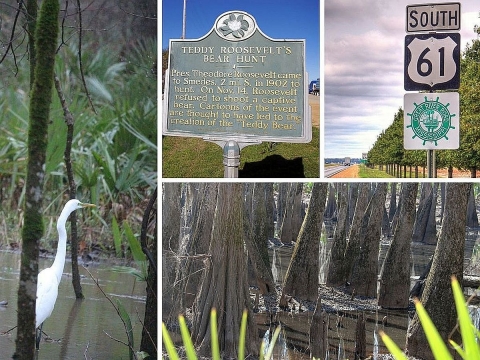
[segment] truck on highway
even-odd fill
[[[345,157],[343,165],[346,166],[350,166],[351,164],[351,158],[349,157]]]

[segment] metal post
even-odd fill
[[[224,146],[223,151],[224,176],[224,178],[238,178],[238,168],[240,164],[240,148],[237,142],[233,140],[229,140]]]
[[[184,0],[183,9],[183,15],[182,32],[182,39],[185,39],[186,37],[186,1],[188,0]]]
[[[435,178],[436,161],[435,156],[435,150],[427,150],[427,168],[428,178]]]

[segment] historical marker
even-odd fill
[[[419,93],[405,94],[404,101],[404,148],[408,150],[416,150],[455,149],[459,148],[459,94],[456,92],[448,93]]]
[[[225,144],[229,139],[244,144],[266,141],[302,143],[311,141],[311,122],[306,95],[308,80],[305,69],[305,40],[278,40],[270,38],[261,32],[252,16],[242,11],[230,11],[219,16],[210,32],[200,39],[170,40],[169,67],[167,71],[165,101],[163,120],[163,135],[199,137]]]

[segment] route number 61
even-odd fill
[[[405,36],[405,56],[404,79],[404,86],[406,91],[419,90],[439,90],[458,89],[460,81],[460,34],[456,33],[440,34],[409,35]]]

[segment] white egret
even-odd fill
[[[52,313],[58,294],[58,288],[63,272],[66,254],[66,243],[67,237],[65,225],[70,214],[75,210],[87,207],[96,207],[93,204],[83,203],[76,199],[72,199],[67,202],[60,215],[57,222],[57,230],[59,235],[57,251],[54,262],[52,266],[41,271],[38,275],[36,299],[36,326],[37,331],[36,342],[36,348],[39,349],[39,344],[41,336],[43,323]]]

